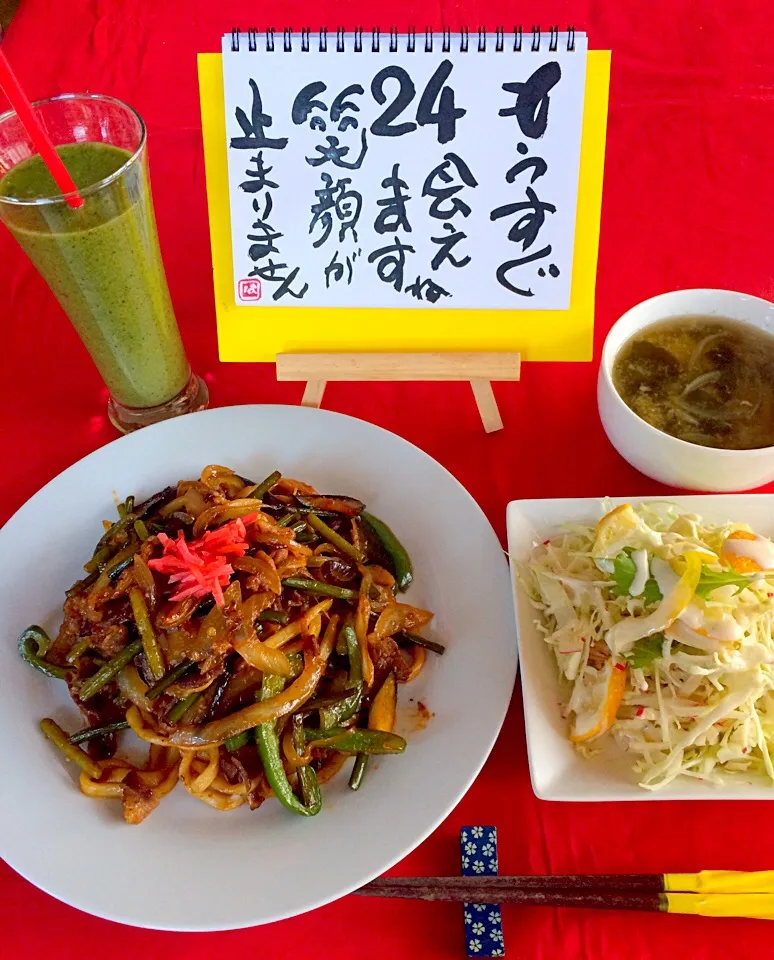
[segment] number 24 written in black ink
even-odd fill
[[[374,77],[371,84],[371,93],[378,104],[383,105],[387,99],[384,89],[385,80],[396,79],[399,84],[397,95],[385,110],[369,127],[374,136],[398,137],[414,131],[418,125],[436,124],[438,142],[442,144],[454,139],[456,131],[456,122],[466,114],[467,110],[455,106],[455,95],[452,88],[444,85],[454,67],[450,60],[443,60],[428,82],[418,104],[416,122],[410,121],[396,124],[392,122],[411,104],[416,92],[415,86],[407,71],[399,66],[388,66],[379,71]],[[438,110],[432,109],[438,99]]]

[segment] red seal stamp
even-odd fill
[[[255,302],[261,300],[262,291],[260,279],[254,278],[239,279],[238,288],[238,295],[241,302]]]

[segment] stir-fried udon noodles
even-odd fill
[[[433,615],[396,599],[414,577],[409,556],[390,528],[351,496],[319,495],[311,486],[275,473],[258,485],[221,466],[209,465],[198,480],[183,480],[136,506],[132,497],[119,507],[119,518],[106,529],[85,569],[87,574],[67,592],[62,626],[53,641],[39,626],[28,627],[18,642],[23,658],[48,675],[65,680],[88,725],[71,736],[48,717],[40,723],[44,734],[80,769],[80,790],[90,797],[120,799],[127,822],[140,823],[177,784],[217,810],[231,810],[247,803],[253,810],[271,796],[297,814],[311,816],[321,809],[320,787],[354,757],[349,786],[360,787],[370,755],[402,753],[406,742],[394,732],[398,686],[414,679],[424,667],[427,649],[441,654],[444,647],[417,634]],[[147,757],[139,765],[117,755],[118,738],[127,727],[148,744]]]

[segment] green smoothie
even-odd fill
[[[186,386],[190,372],[171,304],[161,258],[144,156],[92,192],[88,188],[112,176],[131,158],[130,152],[105,143],[83,142],[56,148],[84,197],[84,205],[75,210],[63,202],[34,204],[3,204],[3,220],[55,294],[93,358],[114,400],[127,407],[148,407],[167,402]],[[25,199],[61,196],[39,155],[20,162],[0,179],[0,197]]]

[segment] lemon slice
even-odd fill
[[[687,543],[677,545],[674,549],[681,550],[672,559],[668,561],[673,571],[680,576],[685,569],[685,557],[690,553],[694,553],[699,557],[702,563],[708,564],[720,562],[717,554],[699,544]]]
[[[611,560],[618,555],[632,534],[640,528],[641,524],[640,520],[630,504],[623,504],[616,507],[602,518],[597,525],[595,536],[591,551],[594,560]]]
[[[589,709],[575,713],[569,738],[574,743],[585,742],[606,732],[613,725],[626,688],[626,665],[622,662],[610,658],[600,672],[600,677],[591,690]]]

